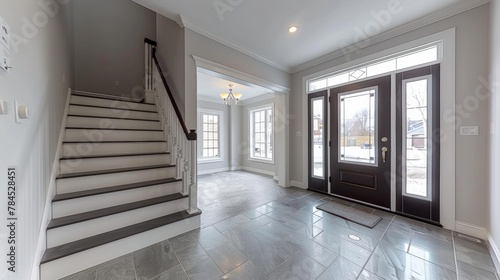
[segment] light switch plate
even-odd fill
[[[479,134],[479,126],[463,126],[461,127],[460,128],[460,135],[465,136],[478,136]]]

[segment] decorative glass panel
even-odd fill
[[[345,72],[347,73],[345,73],[328,78],[327,82],[329,87],[345,83],[349,82],[349,73]]]
[[[370,77],[386,73],[391,72],[396,70],[396,59],[392,59],[392,60],[387,61],[372,65],[368,66],[367,69],[367,76]]]
[[[314,81],[309,83],[309,90],[312,91],[313,91],[325,88],[327,87],[327,79],[322,79],[320,80]]]
[[[339,158],[340,162],[345,162],[376,165],[376,152],[377,150],[375,138],[376,134],[376,90],[372,89],[351,93],[341,95],[339,105],[339,148],[340,153]]]
[[[324,156],[325,152],[324,141],[325,137],[323,124],[325,116],[324,107],[324,98],[320,96],[320,98],[312,100],[311,106],[312,116],[311,115],[312,123],[312,146],[313,154],[312,152],[313,161],[313,177],[324,178],[324,160],[325,162]]]
[[[405,88],[406,109],[405,114],[406,123],[405,130],[406,139],[405,143],[406,147],[405,166],[405,179],[406,193],[412,195],[424,197],[428,197],[428,177],[429,179],[428,153],[428,79],[415,81],[406,83]]]
[[[367,76],[367,74],[366,67],[362,68],[360,68],[349,72],[349,81],[353,81],[368,77]]]
[[[435,47],[414,53],[401,57],[397,59],[397,68],[398,70],[423,64],[435,61],[438,59],[437,46],[435,46]]]

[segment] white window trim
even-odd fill
[[[455,230],[457,226],[456,215],[456,192],[455,188],[456,158],[455,150],[456,144],[456,138],[454,126],[455,98],[456,100],[455,92],[456,86],[455,82],[456,64],[456,28],[452,28],[412,41],[408,42],[362,58],[350,61],[322,71],[308,75],[302,78],[302,132],[304,133],[308,131],[307,81],[322,76],[337,72],[393,54],[435,42],[442,41],[443,45],[442,50],[442,60],[428,65],[440,63],[441,67],[441,95],[440,102],[441,116],[447,112],[451,112],[447,118],[441,117],[440,124],[442,133],[447,136],[446,145],[441,145],[440,150],[440,189],[441,197],[440,206],[441,223],[446,229]],[[303,151],[303,180],[307,183],[308,173],[308,151],[308,141],[302,141]],[[393,177],[391,186],[392,190],[391,209],[395,211],[395,185],[396,181]],[[394,175],[396,171],[395,161],[396,163],[395,153],[392,153],[392,160],[393,164],[391,172]],[[392,138],[394,142],[396,125],[393,122],[392,129],[394,134]],[[395,84],[393,80],[393,93],[395,89]],[[421,65],[416,68],[423,67],[427,65]],[[411,68],[403,70],[406,71],[411,70]],[[395,112],[391,113],[395,118]],[[388,73],[386,75],[392,75]]]
[[[275,108],[274,103],[270,103],[258,106],[249,108],[247,113],[249,122],[248,121],[249,141],[249,153],[248,160],[258,162],[270,164],[274,164],[275,154],[276,149],[274,145],[275,141]],[[273,148],[272,159],[257,158],[253,157],[252,156],[252,147],[253,139],[252,126],[253,128],[252,121],[252,112],[255,111],[261,110],[267,108],[271,108],[272,112],[272,131],[271,144]]]
[[[202,108],[198,108],[198,122],[199,126],[198,128],[199,134],[198,132],[197,148],[198,164],[206,164],[213,163],[224,162],[224,158],[225,154],[223,148],[225,144],[224,139],[225,139],[224,122],[225,121],[224,116],[224,112],[219,110],[215,110]],[[202,128],[203,122],[203,117],[202,119],[203,114],[218,115],[219,117],[219,157],[213,158],[203,158],[203,126]]]

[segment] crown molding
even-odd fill
[[[269,100],[273,100],[276,96],[275,94],[264,94],[248,99],[239,101],[238,104],[238,106],[248,106],[248,105],[263,101]]]
[[[203,27],[197,24],[186,17],[180,14],[180,21],[177,22],[181,27],[190,29],[191,30],[224,45],[253,58],[268,65],[283,71],[287,73],[291,73],[291,68],[286,67],[279,64],[240,45],[234,42],[215,33],[210,31]]]
[[[379,34],[370,38],[369,44],[363,48],[363,49],[368,47],[412,31],[437,22],[456,15],[486,4],[490,2],[490,0],[467,0],[458,4],[421,18],[412,22]],[[360,49],[353,44],[346,48],[354,51],[347,53],[342,50],[338,50],[326,55],[292,68],[290,73],[294,74],[305,70],[329,61],[346,55]]]

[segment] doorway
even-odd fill
[[[384,209],[405,214],[436,223],[440,222],[439,207],[439,184],[440,174],[439,170],[440,148],[439,137],[434,136],[439,132],[439,101],[440,69],[438,64],[345,85],[314,93],[309,96],[309,188],[318,191]]]

